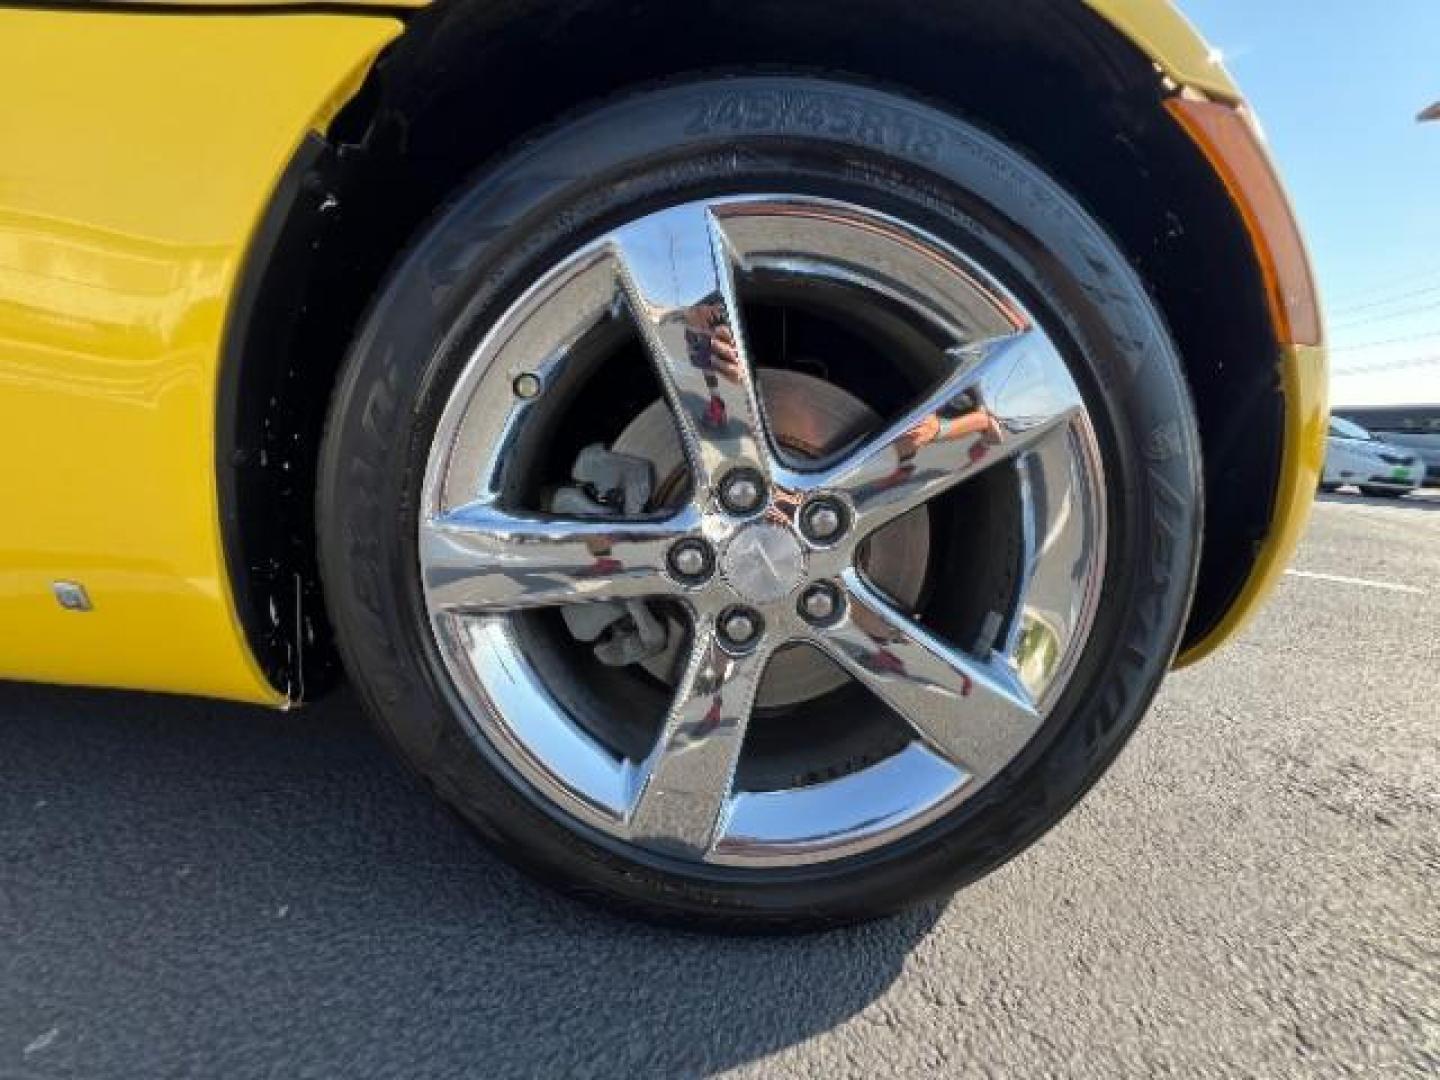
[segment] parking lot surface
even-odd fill
[[[499,863],[391,764],[346,692],[286,716],[206,702],[0,684],[0,1077],[274,1077],[779,1074],[819,1076],[1438,1075],[1440,1057],[1440,499],[1394,501],[1325,496],[1277,598],[1240,641],[1208,663],[1174,676],[1116,767],[1071,817],[1027,854],[942,907],[850,931],[794,939],[724,940],[637,927],[557,898]]]

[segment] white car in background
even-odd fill
[[[1398,497],[1412,492],[1425,481],[1425,463],[1414,450],[1379,440],[1358,424],[1340,417],[1332,417],[1330,421],[1327,450],[1321,485],[1321,490],[1334,491],[1344,485],[1356,485],[1363,494]]]

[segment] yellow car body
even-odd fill
[[[330,5],[325,14],[231,1],[214,13],[197,4],[71,8],[0,8],[0,520],[0,677],[186,693],[277,705],[300,698],[299,682],[268,677],[247,639],[233,585],[216,460],[223,361],[246,265],[283,174],[308,132],[322,132],[362,85],[378,55],[407,33],[406,3]],[[1223,616],[1188,645],[1181,660],[1199,658],[1233,635],[1269,591],[1298,540],[1321,466],[1325,426],[1325,358],[1317,335],[1290,332],[1277,322],[1272,354],[1283,394],[1283,462],[1262,544]],[[1240,94],[1206,45],[1164,0],[1087,0],[1090,10],[1152,61],[1180,99],[1234,109]],[[91,610],[67,610],[56,601],[56,582],[83,584]],[[1244,213],[1254,176],[1222,176]],[[1261,262],[1269,221],[1246,218]],[[1224,174],[1225,148],[1208,145],[1212,165]],[[278,621],[291,609],[272,605],[265,617]]]

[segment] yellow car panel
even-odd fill
[[[177,9],[202,9],[209,8],[270,10],[283,9],[314,9],[317,5],[316,0],[90,0],[102,9],[108,4]],[[389,10],[422,8],[429,5],[430,0],[338,0],[329,7],[348,9],[382,9]]]
[[[217,370],[224,321],[243,256],[279,174],[306,131],[330,117],[401,25],[391,18],[296,14],[272,19],[245,16],[36,11],[0,9],[0,423],[7,445],[0,484],[0,676],[189,692],[271,703],[284,699],[261,675],[237,623],[221,550],[214,461]],[[94,605],[86,614],[61,609],[51,592],[56,578],[83,581]]]
[[[1324,464],[1329,414],[1328,393],[1328,362],[1325,348],[1317,346],[1292,346],[1284,349],[1280,362],[1281,382],[1285,400],[1285,429],[1281,473],[1270,531],[1258,554],[1246,584],[1221,621],[1206,636],[1185,651],[1176,664],[1185,667],[1207,657],[1239,633],[1255,615],[1277,584],[1298,545],[1311,512]]]
[[[1226,70],[1218,53],[1209,46],[1189,22],[1169,0],[1085,0],[1086,4],[1137,45],[1176,83],[1229,102],[1240,102],[1242,94]]]

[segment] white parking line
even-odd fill
[[[1397,583],[1292,569],[1287,569],[1284,573],[1288,576],[1359,586],[1414,595],[1424,595],[1426,590],[1416,587]]]

